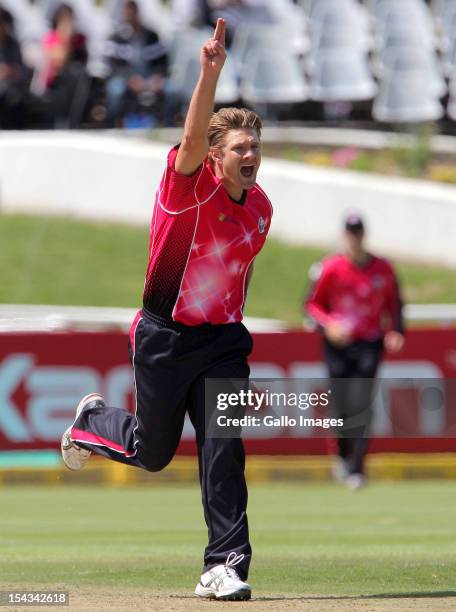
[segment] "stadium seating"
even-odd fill
[[[256,107],[260,104],[277,104],[301,102],[308,98],[308,91],[303,72],[297,59],[277,48],[271,47],[267,49],[258,49],[249,56],[249,61],[245,64],[242,72],[241,91],[242,98],[249,103]]]
[[[427,80],[433,92],[440,98],[446,95],[447,91],[447,87],[442,68],[440,65],[434,52],[425,48],[410,45],[396,48],[386,47],[379,62],[378,76],[382,78],[388,78],[395,73],[401,73],[412,70],[423,72],[423,77]]]
[[[308,21],[304,12],[298,7],[290,3],[289,0],[273,0],[268,4],[269,14],[269,18],[274,25],[274,29],[278,28],[282,31],[286,33],[285,39],[290,48],[296,53],[302,55],[308,52],[311,47],[311,43],[308,33]]]
[[[372,112],[374,117],[377,121],[393,123],[415,123],[440,120],[444,114],[444,110],[437,96],[428,85],[427,75],[423,71],[415,70],[400,72],[395,72],[381,83],[378,95],[374,103]]]
[[[275,25],[273,28],[269,25],[245,24],[237,28],[234,36],[231,51],[238,72],[241,72],[246,62],[249,61],[252,53],[272,48],[276,48],[288,53],[289,56],[298,55],[296,49],[297,41],[293,36],[289,36],[289,33],[284,25]],[[310,42],[304,42],[302,39],[299,44],[304,45],[308,48]]]
[[[328,102],[345,101],[356,101],[372,99],[377,91],[377,87],[370,73],[366,57],[363,52],[356,49],[339,49],[334,51],[321,52],[317,57],[315,66],[310,78],[310,96],[312,100]]]
[[[445,75],[451,78],[452,74],[456,69],[456,36],[455,39],[447,46],[443,52],[442,69]]]
[[[47,29],[47,23],[45,17],[39,5],[35,6],[26,0],[1,0],[0,5],[12,13],[15,23],[15,33],[18,39],[21,43],[25,43],[39,41]]]
[[[156,31],[164,42],[169,42],[172,38],[172,21],[170,13],[159,0],[137,0],[140,10],[142,18],[146,26]],[[112,23],[119,23],[121,15],[121,9],[125,0],[103,0],[106,7]]]
[[[392,117],[391,121],[410,120],[425,121],[427,117],[439,117],[448,92],[447,118],[455,120],[455,95],[453,84],[456,67],[456,0],[432,0],[429,4],[422,0],[300,0],[297,5],[288,0],[272,0],[257,20],[246,19],[234,33],[227,63],[217,90],[217,103],[228,104],[243,100],[254,105],[299,103],[311,100],[321,103],[352,102],[375,99],[374,119]],[[144,23],[157,31],[170,53],[170,70],[167,88],[183,104],[187,103],[197,77],[199,48],[211,32],[210,28],[175,32],[169,4],[161,0],[138,0]],[[78,28],[86,34],[89,54],[88,71],[91,76],[104,78],[108,72],[104,57],[105,43],[119,19],[123,0],[67,0],[76,10]],[[0,5],[11,11],[15,19],[15,29],[27,62],[33,69],[40,65],[40,41],[49,27],[49,19],[59,0],[0,0]],[[414,87],[421,83],[427,93],[418,94],[411,109],[399,92],[401,82]]]

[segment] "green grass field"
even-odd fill
[[[143,286],[148,247],[148,229],[98,223],[89,223],[52,217],[35,217],[11,215],[0,215],[0,243],[3,247],[0,262],[0,303],[37,303],[48,304],[135,307],[139,305]],[[255,273],[249,293],[246,314],[252,316],[278,318],[297,325],[301,322],[300,307],[308,286],[308,270],[311,264],[323,256],[324,250],[289,245],[270,239],[257,259]],[[456,303],[456,274],[450,269],[413,265],[399,262],[398,268],[407,301],[417,303]]]
[[[440,610],[437,600],[456,603],[456,523],[454,519],[456,488],[452,482],[379,483],[354,493],[334,485],[282,484],[255,485],[250,488],[250,524],[254,556],[250,578],[256,596],[368,598],[429,598],[431,610]],[[191,594],[198,577],[206,534],[197,486],[160,485],[141,488],[35,487],[12,486],[1,490],[0,521],[2,534],[0,542],[0,584],[33,586],[39,584],[79,587],[148,590]]]

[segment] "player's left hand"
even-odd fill
[[[405,340],[403,334],[396,331],[390,331],[386,333],[384,340],[384,344],[385,348],[388,353],[396,353],[400,351],[403,347]]]

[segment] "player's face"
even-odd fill
[[[345,231],[344,235],[344,239],[345,247],[348,252],[357,252],[363,250],[364,246],[364,232],[362,231],[353,232],[349,231]]]
[[[135,26],[138,22],[138,11],[136,6],[127,2],[124,6],[123,15],[124,13],[124,18],[125,22],[133,26]]]
[[[261,144],[255,129],[247,129],[232,130],[226,135],[225,139],[224,146],[221,152],[221,168],[224,180],[238,187],[242,190],[249,189],[255,185],[257,173],[261,160]]]

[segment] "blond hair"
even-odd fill
[[[220,148],[223,146],[225,137],[228,132],[232,130],[245,129],[252,129],[256,131],[259,138],[261,138],[262,123],[260,117],[254,112],[248,109],[231,107],[221,109],[217,112],[213,113],[209,123],[208,132],[209,148]]]

